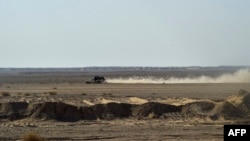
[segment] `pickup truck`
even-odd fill
[[[96,76],[90,80],[85,82],[87,84],[100,84],[105,82],[105,78],[102,76]]]

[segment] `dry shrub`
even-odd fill
[[[45,141],[47,140],[43,138],[38,135],[39,134],[33,133],[28,133],[30,134],[26,134],[23,138],[23,141]]]
[[[56,92],[49,92],[49,95],[56,95],[58,93]]]
[[[83,96],[88,95],[86,93],[82,93]]]
[[[10,93],[8,92],[1,92],[1,95],[4,96],[10,96]]]
[[[30,96],[32,94],[29,93],[25,93],[24,96]]]

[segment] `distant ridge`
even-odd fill
[[[71,67],[67,68],[62,67],[58,67],[52,68],[54,67],[42,68],[0,68],[0,72],[16,72],[14,71],[23,72],[68,72],[95,71],[163,71],[186,70],[225,70],[234,71],[240,69],[249,69],[250,67],[250,66],[209,66],[205,67],[199,66],[194,66],[176,67],[154,67],[132,66],[95,66],[91,67]]]

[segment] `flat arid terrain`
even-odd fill
[[[223,140],[223,125],[228,124],[250,124],[250,87],[249,70],[239,71],[239,68],[234,67],[218,68],[170,68],[166,69],[152,68],[121,68],[115,69],[95,68],[81,69],[77,70],[71,69],[0,69],[0,140],[22,140],[23,136],[29,133],[36,133],[48,140],[60,141],[73,140],[165,140],[184,140],[188,141],[199,140],[219,141]],[[86,84],[85,82],[96,75],[100,75],[106,77],[106,82],[101,84]]]

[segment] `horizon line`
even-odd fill
[[[0,67],[0,69],[55,69],[72,68],[113,68],[111,67],[116,68],[184,68],[182,67],[186,68],[199,67],[199,68],[216,67],[250,67],[250,66],[246,65],[225,65],[211,66],[213,65],[209,66],[197,66],[193,65],[195,66],[85,66],[79,67],[81,66],[73,67]]]

